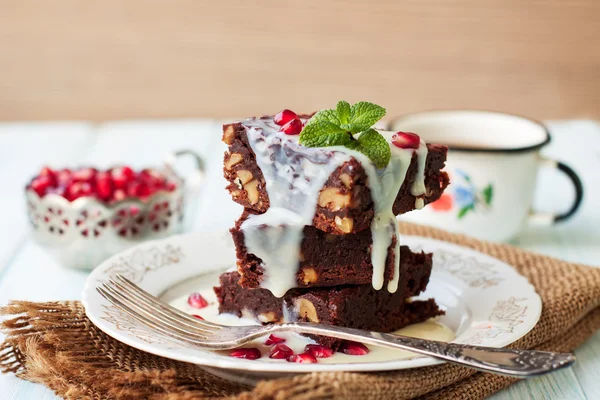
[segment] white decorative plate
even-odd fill
[[[235,265],[234,249],[228,231],[220,231],[213,233],[199,233],[177,236],[142,244],[110,258],[94,270],[87,280],[82,297],[87,315],[96,326],[117,340],[144,351],[169,358],[201,365],[218,374],[248,382],[260,377],[271,377],[286,373],[297,373],[317,371],[379,371],[421,367],[442,363],[431,357],[407,357],[406,353],[374,348],[368,356],[351,356],[339,353],[328,359],[320,359],[318,364],[289,363],[284,360],[272,360],[265,356],[257,360],[247,360],[230,357],[227,352],[218,352],[189,347],[153,331],[115,308],[97,293],[96,287],[117,273],[123,274],[151,293],[171,302],[194,291],[201,291],[214,303],[214,296],[210,297],[211,287],[217,285],[218,274]],[[496,347],[503,347],[517,340],[533,328],[541,314],[541,300],[530,283],[510,266],[494,258],[461,246],[422,237],[404,236],[401,242],[410,246],[412,250],[422,250],[434,253],[434,265],[427,291],[420,297],[427,298],[433,297],[447,313],[437,321],[454,331],[456,342]],[[208,321],[216,316],[214,304],[207,309],[198,311]],[[240,319],[232,317],[226,321],[240,324]],[[297,343],[298,338],[290,337],[288,344]]]

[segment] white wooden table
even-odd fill
[[[136,167],[157,165],[167,151],[183,148],[193,148],[207,160],[208,173],[194,224],[195,231],[229,227],[240,212],[240,208],[232,202],[224,189],[225,183],[221,176],[222,150],[220,139],[220,125],[217,121],[199,120],[175,120],[171,121],[139,121],[113,122],[97,125],[84,122],[28,123],[0,123],[0,305],[11,299],[22,299],[38,301],[78,299],[87,273],[63,268],[48,258],[29,236],[22,190],[25,183],[42,165],[61,166],[95,165],[103,166],[124,162]],[[568,260],[599,266],[600,260],[600,189],[591,185],[600,183],[600,124],[589,121],[550,122],[554,141],[543,151],[546,155],[566,161],[581,174],[586,191],[583,207],[576,217],[560,226],[542,229],[528,228],[514,244],[522,247]],[[576,351],[578,361],[573,368],[549,376],[521,382],[496,395],[493,399],[600,399],[600,332]],[[536,206],[545,210],[569,207],[573,192],[567,179],[553,171],[541,171]],[[57,398],[45,387],[19,380],[13,376],[0,375],[0,399],[52,399]]]

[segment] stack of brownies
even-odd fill
[[[391,332],[413,323],[420,322],[443,313],[433,300],[411,300],[426,288],[432,268],[432,254],[416,253],[401,244],[395,217],[438,199],[448,184],[448,175],[443,171],[447,150],[446,146],[422,143],[416,135],[379,131],[388,141],[392,154],[388,165],[381,169],[361,153],[341,147],[307,147],[300,143],[298,134],[310,118],[285,110],[276,116],[253,118],[223,126],[223,141],[229,146],[224,159],[224,173],[232,199],[245,207],[242,215],[231,230],[236,249],[237,271],[222,273],[219,287],[215,288],[221,313],[231,313],[265,323],[304,321],[385,332]],[[337,339],[317,337],[318,342],[335,350],[342,343]]]

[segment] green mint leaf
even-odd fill
[[[387,141],[380,133],[373,129],[368,129],[360,134],[358,138],[358,147],[355,149],[368,156],[377,168],[383,168],[388,165],[391,157],[391,151],[389,143]]]
[[[363,153],[374,163],[377,168],[383,168],[388,165],[391,157],[391,150],[388,142],[382,135],[371,127],[385,115],[386,110],[380,106],[367,102],[360,102],[351,106],[347,101],[338,101],[335,110],[331,109],[321,110],[306,122],[305,126],[300,135],[299,143],[307,147],[318,147],[343,146]],[[353,137],[358,133],[358,138]]]
[[[350,124],[356,132],[365,131],[369,129],[386,114],[386,110],[382,107],[372,103],[366,102],[359,102],[351,106]]]
[[[351,108],[349,103],[345,101],[338,101],[336,109],[338,118],[342,125],[347,124],[349,123],[351,114]]]
[[[344,124],[340,126],[353,134],[355,134],[368,130],[372,126],[367,126],[363,124],[348,123],[350,124]]]
[[[299,143],[307,147],[318,147],[341,146],[347,145],[349,143],[353,140],[346,130],[331,122],[324,120],[305,125],[305,126],[300,134]]]
[[[319,111],[314,115],[307,121],[306,126],[313,125],[311,124],[322,122],[329,122],[338,126],[342,125],[341,124],[336,110],[327,109]]]

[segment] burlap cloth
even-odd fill
[[[67,399],[190,399],[194,398],[281,399],[347,398],[444,399],[481,399],[514,383],[515,379],[487,374],[448,364],[411,370],[376,373],[315,373],[262,382],[253,387],[233,383],[214,376],[196,366],[147,354],[113,340],[95,327],[86,317],[82,305],[76,301],[64,302],[34,303],[18,301],[0,309],[7,319],[1,324],[8,336],[0,349],[0,368],[5,372],[11,372],[24,379],[43,384]],[[600,328],[600,270],[526,252],[507,245],[491,244],[430,228],[406,224],[402,228],[404,233],[431,237],[473,248],[509,263],[530,280],[543,300],[543,309],[540,321],[532,331],[515,343],[513,347],[563,351],[572,351]]]

